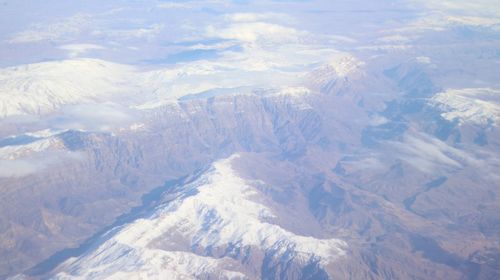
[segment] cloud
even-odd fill
[[[260,44],[298,43],[302,37],[307,36],[307,32],[297,30],[291,27],[276,23],[279,21],[284,22],[291,22],[295,21],[286,14],[276,13],[255,13],[247,12],[245,13],[238,13],[226,14],[222,22],[215,25],[211,25],[207,27],[205,36],[214,38],[218,38],[230,40],[237,40],[245,43]]]
[[[157,8],[164,9],[186,9],[199,8],[206,7],[206,5],[218,4],[225,5],[229,5],[231,1],[221,0],[208,0],[198,1],[190,0],[186,0],[184,1],[177,1],[163,2],[159,4],[156,5]]]
[[[207,28],[207,36],[225,39],[237,40],[246,43],[274,44],[283,43],[299,43],[300,37],[305,34],[292,28],[270,23],[262,22],[247,22],[243,23],[230,24],[229,26],[218,29],[212,25]]]
[[[133,39],[151,39],[158,35],[163,29],[164,25],[160,23],[152,23],[148,25],[143,25],[137,26],[137,22],[127,22],[118,26],[114,24],[114,20],[109,20],[112,16],[116,17],[115,13],[126,11],[126,8],[116,9],[102,13],[91,14],[79,13],[69,17],[53,19],[49,21],[45,21],[32,24],[25,30],[14,34],[6,41],[11,44],[28,43],[34,43],[43,41],[66,42],[78,40],[79,37],[86,37],[91,36],[95,40],[101,40],[104,38],[117,41]]]
[[[77,14],[68,18],[53,22],[39,23],[31,25],[27,30],[17,33],[8,40],[9,43],[30,43],[48,40],[55,41],[62,40],[66,40],[78,34],[89,25],[92,20],[92,16],[85,14]]]
[[[0,177],[21,177],[38,172],[44,166],[39,163],[36,163],[30,160],[0,160]]]
[[[324,37],[333,43],[339,43],[343,44],[348,43],[355,43],[358,41],[354,39],[346,36],[334,35],[328,35]]]
[[[396,35],[385,36],[377,39],[378,42],[394,44],[395,43],[407,43],[413,41],[411,40],[413,39],[408,36],[404,36],[400,34],[394,34]]]
[[[164,28],[164,24],[151,24],[151,25],[139,28],[123,29],[99,30],[92,32],[92,35],[97,36],[102,36],[100,35],[108,36],[115,39],[119,40],[128,39],[151,39],[157,36]]]
[[[51,150],[51,151],[32,154],[20,158],[12,159],[0,159],[0,177],[8,178],[11,177],[20,177],[32,175],[67,161],[83,160],[84,156],[81,152],[72,152],[59,150]]]
[[[61,110],[54,118],[48,120],[49,124],[55,129],[68,129],[90,131],[112,131],[122,127],[128,126],[133,123],[137,116],[135,111],[126,107],[114,103],[108,102],[103,104],[95,103],[91,103],[65,106]]]
[[[446,13],[437,12],[429,14],[422,17],[411,24],[407,28],[403,28],[400,30],[407,31],[424,31],[428,30],[435,31],[443,31],[451,27],[456,26],[465,26],[484,27],[493,29],[498,30],[499,28],[500,17],[496,18],[484,17],[473,16],[455,15],[450,15]]]
[[[161,3],[156,6],[157,8],[164,9],[168,9],[191,8],[192,6],[192,5],[188,3],[172,2],[164,2],[166,3]]]
[[[418,63],[425,64],[431,64],[432,61],[430,57],[424,56],[419,56],[415,58]]]
[[[442,31],[454,26],[471,26],[489,28],[496,30],[500,30],[500,6],[496,0],[479,0],[475,1],[455,0],[451,1],[447,0],[430,0],[426,1],[418,0],[414,0],[410,2],[424,7],[424,12],[422,12],[418,18],[405,27],[399,29],[399,31],[410,32],[420,32],[428,30]]]
[[[448,144],[437,139],[423,134],[417,134],[413,135],[405,135],[402,142],[396,142],[390,141],[391,154],[404,161],[421,171],[427,173],[432,173],[439,172],[443,170],[447,170],[461,168],[468,164],[475,163],[475,160],[465,152],[448,145]]]
[[[474,1],[466,0],[428,0],[424,1],[420,0],[417,0],[413,2],[419,2],[424,4],[427,8],[444,12],[458,14],[458,13],[479,16],[500,16],[500,6],[496,0],[478,0]]]
[[[371,126],[379,126],[388,123],[389,121],[388,119],[380,115],[376,114],[377,115],[373,115],[370,120],[369,123]]]
[[[63,50],[68,51],[70,57],[72,58],[80,56],[80,55],[92,50],[98,50],[105,49],[105,48],[99,45],[91,44],[66,44],[68,45],[63,45],[59,47],[59,48]]]
[[[279,19],[284,20],[290,20],[290,17],[284,14],[278,13],[236,13],[232,14],[225,15],[225,19],[229,21],[236,22],[255,22],[267,20],[271,20],[275,21]]]

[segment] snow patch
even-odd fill
[[[62,147],[63,145],[59,139],[55,138],[46,138],[48,139],[43,139],[27,144],[23,145],[7,146],[0,148],[0,159],[7,160],[12,160],[28,155],[44,151],[52,147]]]
[[[435,106],[442,110],[441,116],[450,121],[458,121],[460,125],[466,123],[470,123],[480,125],[497,124],[500,118],[500,89],[482,88],[467,88],[463,89],[449,89],[443,92],[437,94],[429,101]]]
[[[332,82],[339,80],[346,80],[350,78],[360,74],[361,70],[365,63],[359,60],[355,57],[349,54],[338,54],[332,57],[328,63],[322,65],[311,72],[308,76],[308,82],[315,88],[320,88]]]

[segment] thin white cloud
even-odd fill
[[[13,177],[22,177],[34,174],[58,165],[66,161],[75,161],[82,160],[84,156],[81,152],[72,152],[60,150],[52,150],[45,152],[31,153],[19,158],[13,159],[0,159],[0,177],[6,178]]]
[[[192,0],[185,0],[187,1],[179,2],[172,1],[168,2],[163,2],[156,5],[157,8],[162,9],[188,9],[199,8],[204,7],[208,5],[218,5],[216,4],[224,5],[226,6],[230,4],[230,2],[225,0],[204,0],[200,1]]]
[[[93,44],[66,44],[68,45],[63,45],[59,47],[59,48],[68,52],[69,57],[74,58],[93,50],[98,50],[105,49],[104,47],[99,45]]]
[[[242,23],[237,23],[229,25],[228,27],[218,28],[210,25],[207,29],[207,36],[212,37],[216,37],[224,39],[229,39],[236,40],[247,43],[273,44],[284,43],[295,43],[299,42],[300,38],[304,33],[300,32],[295,29],[276,24],[264,22],[246,22]]]
[[[465,152],[450,146],[448,144],[437,139],[424,134],[406,134],[401,142],[389,142],[391,153],[393,155],[419,170],[426,173],[432,173],[464,167],[465,165],[475,163],[475,160]]]
[[[128,39],[151,39],[157,36],[164,28],[164,24],[154,24],[140,28],[124,29],[100,30],[92,31],[92,35],[96,36],[100,36],[102,35],[111,37],[119,40]]]
[[[424,56],[420,56],[415,58],[418,63],[425,64],[431,64],[432,61],[430,57]]]
[[[30,43],[48,40],[56,41],[59,40],[66,40],[78,34],[89,25],[92,20],[91,16],[87,14],[77,14],[68,18],[53,22],[41,23],[33,24],[26,30],[18,33],[11,37],[8,43]]]
[[[467,0],[428,0],[424,1],[420,0],[416,0],[413,2],[419,2],[424,4],[427,8],[435,10],[443,11],[449,13],[458,13],[479,16],[500,16],[500,6],[498,1],[494,0],[477,0],[473,1]]]
[[[236,22],[248,22],[269,21],[267,20],[275,21],[279,19],[280,20],[291,20],[290,17],[285,14],[277,13],[236,13],[232,14],[225,15],[225,19],[229,21]]]
[[[407,43],[412,41],[413,39],[408,36],[406,36],[399,34],[395,34],[393,35],[385,36],[377,39],[378,42],[394,44],[397,43]]]
[[[399,31],[407,32],[422,32],[427,30],[442,31],[453,26],[473,26],[490,28],[494,30],[500,30],[500,6],[496,0],[479,0],[475,1],[459,0],[430,0],[426,1],[418,0],[409,1],[424,8],[424,10],[417,19],[405,27],[399,29]]]
[[[41,165],[30,160],[0,160],[0,177],[21,177],[38,172],[42,167]]]
[[[117,128],[130,126],[134,121],[136,117],[133,111],[120,105],[108,102],[103,104],[93,103],[65,106],[54,119],[50,119],[49,122],[51,126],[57,129],[65,129],[92,131],[112,131],[117,129]]]
[[[169,9],[190,8],[193,6],[189,3],[182,2],[165,2],[157,5],[156,7],[162,9]]]

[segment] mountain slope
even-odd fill
[[[163,275],[168,275],[170,279],[196,278],[239,279],[273,278],[265,268],[272,262],[301,265],[317,265],[320,270],[345,254],[346,243],[337,239],[318,239],[311,237],[298,235],[284,229],[276,224],[274,211],[265,204],[270,202],[254,185],[260,182],[248,182],[238,176],[231,163],[239,155],[234,155],[227,159],[216,162],[209,170],[188,184],[176,186],[163,194],[159,205],[148,215],[120,228],[107,233],[106,241],[81,256],[68,260],[55,270],[61,272],[55,275],[54,279],[114,279],[125,278],[130,279],[157,278]],[[306,272],[293,272],[283,267],[283,273],[299,278]],[[282,216],[279,219],[294,219]]]
[[[66,104],[74,104],[92,100],[101,97],[125,91],[128,80],[133,72],[132,67],[95,59],[75,59],[68,60],[38,63],[5,68],[0,70],[0,117],[28,114],[36,115],[49,113]]]

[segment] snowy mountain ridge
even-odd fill
[[[157,207],[149,217],[138,220],[121,228],[106,241],[93,250],[80,257],[70,259],[59,267],[65,272],[56,275],[55,279],[140,279],[169,275],[170,279],[196,278],[217,272],[216,276],[225,279],[253,279],[256,275],[243,266],[250,258],[259,262],[258,252],[265,253],[273,252],[274,256],[305,264],[319,261],[320,266],[328,265],[344,255],[348,244],[338,239],[320,239],[295,234],[271,222],[274,217],[272,210],[263,204],[259,192],[237,174],[230,164],[238,155],[214,163],[212,168],[198,179],[167,194],[164,203]],[[242,257],[247,261],[237,262]],[[225,252],[220,255],[212,252]]]
[[[48,113],[66,104],[73,104],[124,91],[127,78],[133,72],[131,67],[95,59],[76,59],[71,60],[44,62],[0,69],[0,117],[15,115],[34,114],[41,114]]]

